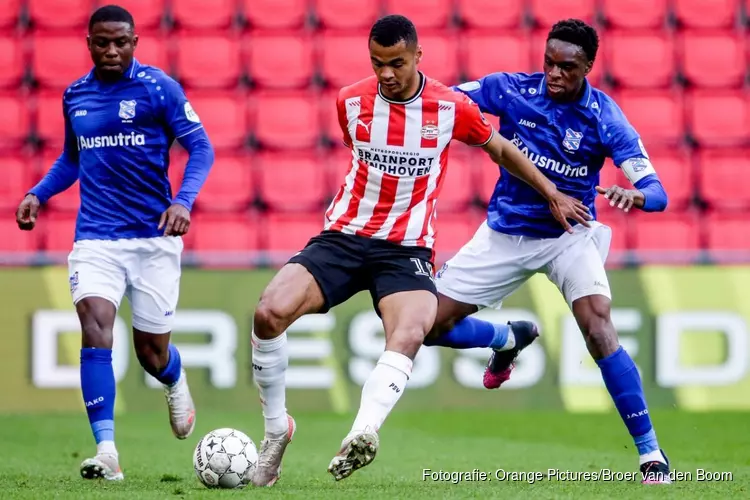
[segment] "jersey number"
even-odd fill
[[[428,262],[424,262],[417,258],[411,258],[410,260],[415,264],[416,268],[415,274],[424,276],[433,277],[433,272],[432,265]]]

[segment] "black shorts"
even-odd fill
[[[391,294],[404,291],[425,290],[437,295],[433,272],[434,267],[432,250],[422,247],[407,247],[383,240],[369,238],[332,231],[325,231],[311,239],[302,251],[290,259],[288,263],[297,263],[302,265],[313,275],[322,291],[326,303],[320,313],[324,313],[347,300],[360,291],[369,290],[376,311],[379,315],[378,303],[381,299]]]

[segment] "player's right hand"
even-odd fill
[[[561,192],[557,191],[549,200],[550,209],[554,217],[563,227],[568,233],[573,233],[573,228],[568,219],[574,220],[586,227],[590,227],[589,221],[593,219],[588,207],[580,201]]]
[[[32,230],[35,226],[40,206],[40,202],[36,195],[31,194],[27,194],[18,207],[16,214],[16,221],[20,229],[28,231]]]

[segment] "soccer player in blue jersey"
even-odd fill
[[[183,440],[195,429],[195,410],[179,355],[170,338],[179,291],[182,236],[189,230],[191,207],[213,164],[213,149],[200,121],[178,83],[157,68],[140,64],[133,56],[138,41],[132,16],[120,6],[107,6],[99,9],[90,17],[87,42],[95,68],[64,91],[62,102],[65,125],[64,150],[43,179],[26,195],[15,214],[20,229],[33,230],[41,204],[80,181],[80,202],[73,249],[69,257],[70,289],[82,329],[82,342],[80,371],[82,395],[97,447],[97,455],[82,462],[80,472],[85,479],[123,480],[114,438],[115,380],[112,365],[113,325],[122,297],[126,294],[132,306],[133,342],[139,360],[144,369],[164,385],[173,434]],[[167,174],[170,147],[175,139],[190,153],[180,192],[173,199]]]
[[[584,336],[589,352],[598,364],[606,386],[638,450],[644,483],[669,482],[669,462],[660,448],[649,415],[639,373],[629,354],[621,347],[610,316],[611,296],[604,265],[611,238],[611,228],[594,221],[561,229],[543,198],[527,185],[503,170],[490,201],[487,219],[472,238],[437,274],[437,288],[440,294],[436,324],[424,343],[459,348],[491,347],[494,351],[485,372],[484,383],[487,388],[496,388],[509,378],[516,356],[539,335],[535,325],[522,321],[499,326],[468,316],[483,307],[496,307],[535,273],[544,273],[556,284],[567,301]],[[591,71],[598,49],[597,31],[578,19],[558,22],[549,32],[544,59],[544,73],[496,73],[456,87],[477,103],[483,112],[500,117],[500,134],[517,145],[562,192],[582,201],[594,217],[596,194],[604,195],[612,205],[627,212],[634,208],[649,212],[664,211],[668,199],[639,136],[612,99],[588,83],[586,76]],[[599,172],[608,156],[626,175],[635,188],[599,187]]]

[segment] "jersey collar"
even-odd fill
[[[390,99],[385,96],[382,92],[381,86],[378,82],[378,94],[380,98],[387,102],[391,104],[397,104],[404,105],[412,103],[418,99],[421,95],[426,85],[426,78],[422,72],[419,72],[420,80],[420,86],[418,91],[413,97],[408,100],[404,101],[399,101]]]
[[[584,78],[584,92],[581,97],[575,104],[583,108],[588,108],[591,103],[593,97],[592,92],[592,88],[587,78]],[[539,86],[537,90],[538,95],[542,96],[546,99],[548,99],[546,92],[546,76],[544,76],[541,81]]]

